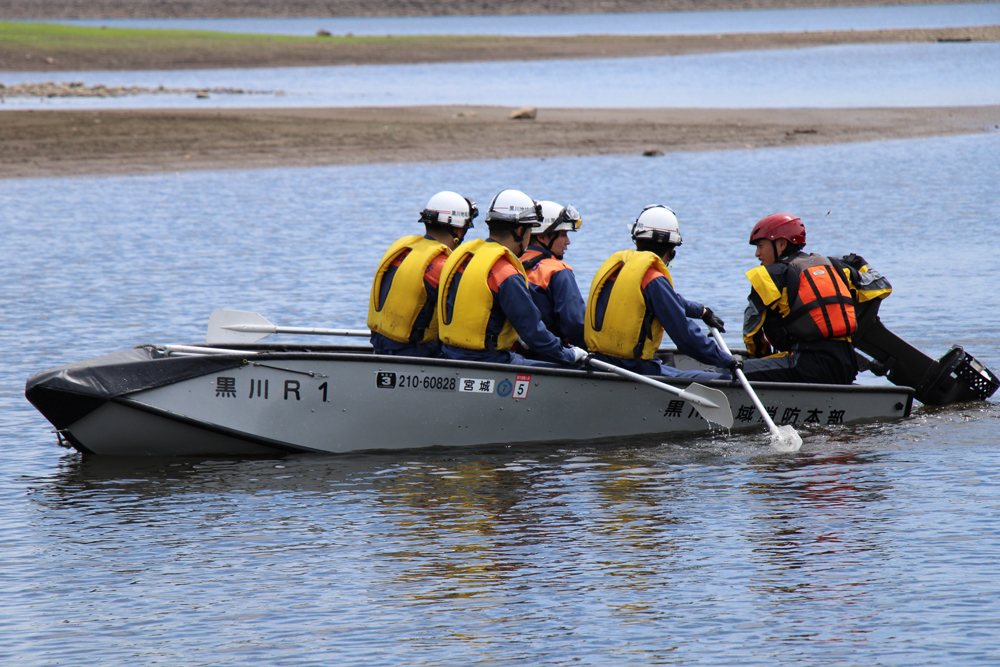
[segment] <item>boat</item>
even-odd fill
[[[370,345],[311,345],[259,342],[273,333],[334,336],[370,336],[367,330],[278,327],[258,313],[217,309],[211,314],[205,343],[188,345],[145,345],[38,373],[26,382],[26,398],[54,425],[59,443],[87,454],[139,456],[271,455],[292,452],[336,454],[361,451],[524,444],[592,443],[709,434],[720,425],[726,430],[771,429],[775,449],[792,452],[802,443],[794,428],[835,426],[904,419],[911,414],[914,400],[933,405],[988,399],[1000,386],[1000,378],[957,345],[936,361],[888,331],[877,316],[877,305],[862,311],[855,340],[859,366],[885,376],[896,386],[758,382],[708,381],[645,377],[593,359],[583,368],[545,368],[476,362],[375,355]],[[710,370],[674,349],[664,348],[656,353],[665,364],[684,370]],[[735,357],[746,357],[746,350],[735,350]],[[726,344],[713,329],[720,347]]]
[[[206,345],[145,345],[38,373],[26,382],[26,397],[54,426],[60,443],[90,455],[135,456],[271,455],[290,452],[337,453],[434,447],[473,447],[491,445],[601,442],[726,433],[709,423],[691,397],[674,396],[609,372],[375,355],[368,345],[294,345],[258,342],[219,348]],[[801,426],[845,425],[903,419],[912,413],[914,390],[908,387],[754,382],[753,387],[774,423]],[[711,392],[721,392],[731,406],[733,430],[761,429],[764,422],[739,382],[703,381]],[[700,364],[668,348],[659,353],[664,362],[680,368],[698,368]],[[650,378],[677,393],[691,387],[690,380]]]

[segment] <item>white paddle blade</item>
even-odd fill
[[[206,345],[220,345],[238,343],[254,343],[275,332],[275,327],[266,318],[255,312],[218,309],[212,312],[210,316],[206,338]],[[244,325],[253,325],[253,331],[242,331],[238,328]]]
[[[704,386],[697,383],[692,383],[684,391],[713,404],[718,407],[710,407],[691,401],[693,406],[703,418],[710,422],[718,424],[728,429],[733,426],[734,420],[727,396],[722,391]]]
[[[791,425],[787,425],[777,426],[775,431],[772,430],[771,447],[777,451],[785,453],[795,452],[799,450],[803,441],[797,431]]]

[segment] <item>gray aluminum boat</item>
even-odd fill
[[[210,348],[174,346],[144,346],[40,373],[27,380],[26,396],[55,427],[61,442],[85,453],[124,456],[236,455],[294,452],[340,453],[365,450],[479,446],[496,444],[601,441],[706,433],[712,428],[691,402],[610,373],[568,369],[545,369],[470,362],[378,356],[365,346],[293,346],[277,344],[248,344],[228,353],[205,354]],[[836,425],[900,419],[910,415],[914,391],[908,387],[753,383],[766,410],[779,425]],[[734,429],[761,429],[763,422],[739,383],[710,381],[703,384],[723,392],[731,405]],[[681,368],[698,368],[694,361],[666,349],[665,361]],[[683,390],[690,382],[662,380]]]

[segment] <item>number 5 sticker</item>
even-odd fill
[[[518,374],[514,383],[513,398],[518,399],[523,399],[527,398],[528,393],[532,376],[529,374]]]

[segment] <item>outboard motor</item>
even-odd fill
[[[872,359],[858,354],[859,370],[871,370],[875,375],[887,377],[893,384],[915,388],[914,398],[926,405],[943,405],[951,403],[987,399],[1000,388],[1000,378],[957,345],[936,361],[888,330],[877,315],[881,299],[874,299],[856,306],[857,329],[852,338],[855,348]]]

